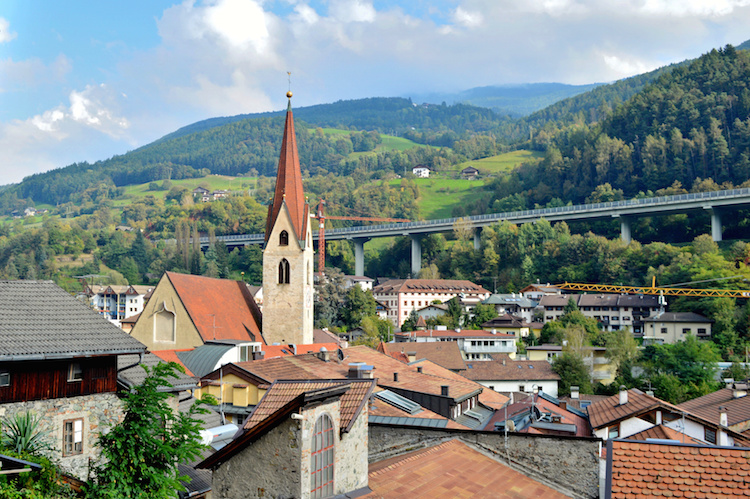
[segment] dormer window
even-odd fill
[[[282,259],[279,265],[279,284],[290,284],[290,266],[288,260]]]
[[[289,236],[287,231],[284,230],[280,232],[279,238],[279,242],[280,246],[287,246],[289,243]]]

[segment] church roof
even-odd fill
[[[261,333],[261,312],[244,282],[183,274],[172,272],[166,272],[166,276],[176,292],[204,342],[211,340],[239,340],[265,343]]]
[[[266,226],[266,232],[265,239],[267,240],[283,206],[285,203],[287,209],[298,240],[302,241],[306,239],[307,218],[309,217],[309,207],[305,200],[293,119],[290,101],[287,111],[286,119],[278,166],[277,177],[273,201],[269,208]]]

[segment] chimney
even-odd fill
[[[321,349],[317,354],[318,358],[323,361],[325,362],[329,362],[330,360],[330,351],[324,348],[326,347],[321,347]]]
[[[265,352],[263,351],[253,351],[252,354],[252,359],[255,360],[263,360],[264,358]]]
[[[419,373],[423,373],[423,367],[421,366],[417,366],[417,372]]]
[[[579,399],[579,386],[571,386],[570,388],[571,392],[570,396],[571,398],[576,400]]]
[[[559,408],[562,410],[567,410],[567,403],[565,401],[561,401],[559,404]]]
[[[394,382],[398,382],[399,380],[398,372],[394,372],[393,375],[393,380]]]
[[[734,380],[733,378],[724,378],[725,388],[730,389],[732,389],[733,388]]]
[[[502,361],[502,365],[504,366],[506,365],[506,361],[504,358]]]
[[[728,427],[728,420],[727,409],[724,405],[719,407],[720,417],[720,422],[719,422],[722,427]]]
[[[442,385],[441,388],[441,395],[444,396],[449,396],[449,385]]]
[[[621,385],[619,391],[619,405],[624,405],[628,403],[628,394],[627,390],[624,385]]]
[[[494,327],[491,331],[492,334],[495,335],[497,334],[497,331]]]
[[[736,399],[737,398],[739,398],[747,396],[747,384],[745,383],[734,383],[733,386],[733,390],[732,397]]]
[[[290,344],[288,345],[292,351],[293,354],[296,355],[297,355],[297,345],[293,344]]]

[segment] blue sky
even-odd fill
[[[182,2],[164,0],[92,1],[3,0],[0,4],[0,185],[19,181],[25,176],[81,161],[94,162],[139,147],[194,121],[214,117],[284,108],[288,71],[292,72],[293,105],[300,106],[353,98],[453,91],[494,84],[538,82],[590,83],[611,81],[696,56],[729,43],[738,44],[750,38],[750,0],[187,0]]]

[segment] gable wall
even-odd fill
[[[189,349],[202,345],[202,340],[190,317],[165,273],[160,281],[130,334],[147,346],[149,350]],[[166,308],[175,314],[175,341],[157,341],[155,337],[155,325],[157,312],[162,309],[163,304],[166,304]]]

